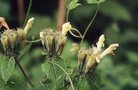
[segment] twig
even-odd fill
[[[96,11],[93,17],[87,27],[84,33],[81,41],[80,46],[82,45],[83,41],[88,30],[92,24],[96,17],[99,9],[99,3],[98,3]]]
[[[19,62],[15,56],[15,61],[16,63],[19,67],[24,76],[28,82],[33,88],[34,86],[31,81],[30,81],[28,76],[27,75]]]
[[[26,22],[27,22],[27,18],[30,12],[32,4],[32,0],[30,0],[27,12],[26,16],[25,17],[25,18],[24,27]]]

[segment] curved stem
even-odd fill
[[[71,79],[69,75],[64,69],[65,68],[63,68],[59,65],[56,63],[48,61],[50,62],[48,63],[53,63],[54,64],[62,70],[67,76],[70,82],[72,89],[73,90],[75,90],[74,86]]]
[[[69,12],[69,10],[67,10],[66,15],[66,22],[68,22]]]
[[[70,29],[75,31],[80,35],[77,37],[82,38],[83,37],[81,33],[79,32],[80,31],[75,28],[72,28]],[[71,31],[70,30],[70,32],[71,32]],[[76,36],[76,35],[75,34],[75,36]]]
[[[41,39],[37,39],[39,40],[35,40],[31,41],[25,40],[25,42],[31,43],[35,43],[41,41]]]
[[[82,39],[80,45],[81,46],[84,40],[86,34],[88,30],[92,24],[96,17],[99,9],[99,5],[101,4],[98,3],[96,11],[93,17],[87,27],[82,37]]]
[[[32,4],[32,0],[30,0],[29,5],[26,16],[25,17],[25,18],[24,27],[27,21],[27,18],[31,9]]]
[[[28,76],[27,75],[19,62],[15,56],[15,61],[16,63],[19,67],[24,76],[28,82],[33,88],[34,86],[31,81],[30,81]]]

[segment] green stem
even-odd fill
[[[31,41],[25,40],[25,42],[30,43],[35,43],[41,41],[41,39],[37,39],[39,40],[35,40]]]
[[[27,18],[31,9],[32,4],[32,0],[30,0],[29,5],[27,12],[25,19],[24,26],[24,28],[27,21]]]
[[[34,86],[31,81],[30,81],[28,76],[27,75],[19,62],[15,56],[15,61],[16,63],[19,67],[25,78],[32,87],[34,87]]]
[[[80,45],[81,46],[83,42],[87,32],[88,32],[89,29],[96,17],[99,9],[99,3],[98,3],[96,11],[93,17],[87,27],[82,37],[82,39]]]
[[[66,18],[66,22],[68,22],[69,12],[69,10],[67,10],[67,12],[66,16],[67,14]]]
[[[55,76],[54,74],[56,80],[57,78],[57,74],[54,63],[53,63],[52,64],[54,72]],[[56,82],[56,88],[57,86],[57,80]],[[52,61],[53,62],[53,59]]]
[[[48,61],[50,62],[48,63],[53,63],[54,64],[62,70],[67,76],[70,82],[72,89],[73,90],[75,90],[74,86],[71,79],[69,75],[66,71],[67,70],[63,70],[65,69],[63,68],[59,65],[56,63]]]

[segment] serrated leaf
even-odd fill
[[[106,0],[87,0],[87,3],[92,4],[98,4],[104,2]]]
[[[69,11],[70,10],[74,9],[80,5],[82,4],[78,3],[78,0],[71,0],[68,6]]]
[[[11,76],[13,71],[15,67],[15,61],[14,57],[10,57],[10,58],[5,56],[2,60],[1,65],[1,73],[2,77],[6,84],[7,82]]]

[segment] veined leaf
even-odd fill
[[[41,65],[41,68],[43,72],[44,72],[47,76],[49,72],[52,67],[52,66],[49,62],[45,62],[45,63]]]
[[[7,82],[11,76],[15,66],[15,61],[14,57],[10,57],[10,58],[5,56],[2,60],[1,63],[1,73],[2,77],[5,82],[6,84]]]
[[[78,0],[72,0],[68,3],[67,8],[70,10],[74,9],[80,5],[82,4],[78,3]]]
[[[98,4],[104,2],[106,0],[87,0],[87,3],[92,4],[96,4],[97,3]]]

